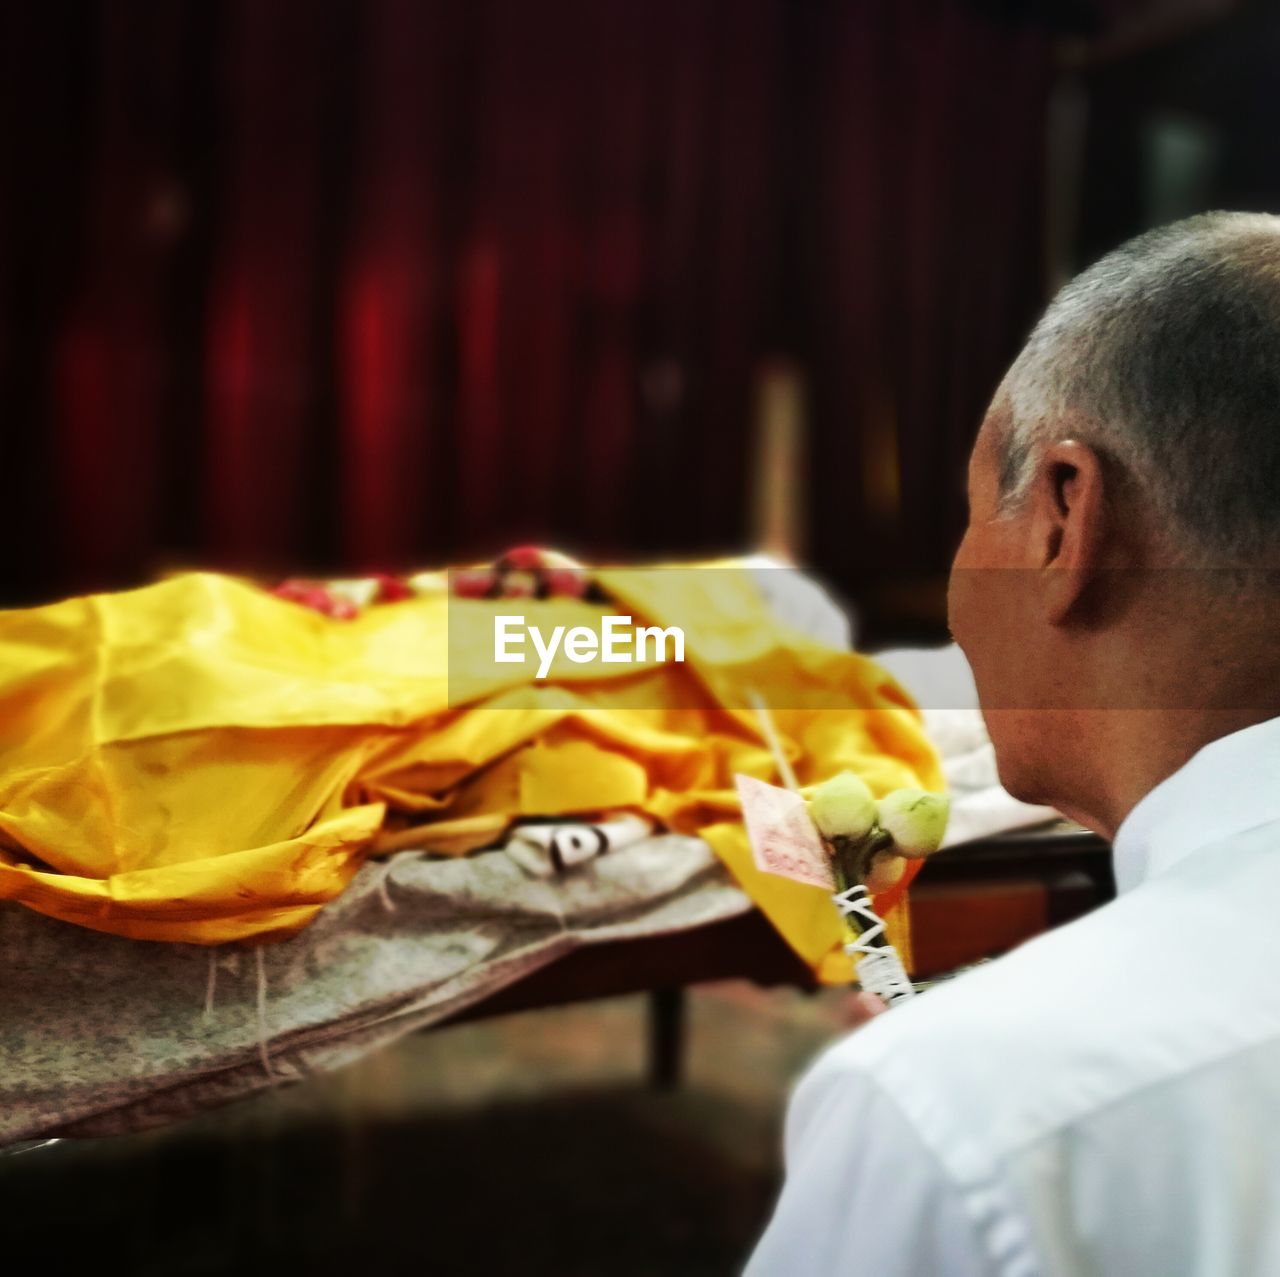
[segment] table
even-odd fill
[[[1064,822],[1049,827],[1009,833],[933,855],[914,882],[909,895],[915,977],[929,980],[1003,953],[1034,936],[1086,913],[1115,896],[1109,847],[1094,834]],[[747,979],[764,986],[788,985],[814,990],[812,972],[781,939],[759,911],[754,911],[682,933],[593,946],[570,954],[445,1023],[453,1023],[529,1009],[642,992],[649,995],[648,1075],[653,1086],[666,1090],[679,1083],[683,1038],[683,992],[690,985],[726,979]]]

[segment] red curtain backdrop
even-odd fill
[[[201,564],[276,573],[438,563],[536,538],[593,555],[705,554],[745,545],[755,373],[767,358],[787,355],[808,381],[813,462],[808,515],[816,564],[835,580],[855,585],[869,563],[928,569],[943,562],[958,525],[961,464],[984,400],[1040,300],[1040,193],[1047,34],[1034,25],[987,18],[959,0],[787,3],[783,0],[112,0],[33,3],[0,8],[0,508],[0,602],[137,582],[162,566]]]
[[[848,583],[891,574],[944,572],[966,518],[964,484],[971,441],[993,391],[1044,302],[1043,229],[1048,46],[1042,29],[991,23],[967,6],[908,2],[820,6],[813,36],[812,158],[802,258],[810,282],[808,349],[814,372],[812,555]]]

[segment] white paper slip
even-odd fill
[[[828,854],[808,812],[804,798],[797,792],[775,786],[743,774],[736,774],[735,781],[742,804],[745,824],[756,865],[763,871],[832,891],[836,887]]]

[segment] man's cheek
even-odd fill
[[[975,613],[974,587],[976,583],[974,571],[964,566],[959,553],[949,578],[947,603],[948,627],[953,638],[968,655],[973,631],[972,621]]]
[[[1038,801],[1038,793],[1032,777],[1031,761],[1033,757],[1026,713],[1013,708],[996,709],[984,708],[984,720],[993,748],[999,780],[1005,789],[1015,798],[1031,802]]]

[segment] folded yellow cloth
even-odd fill
[[[353,621],[332,621],[235,578],[193,573],[129,592],[75,598],[44,607],[0,613],[0,896],[73,923],[134,938],[209,943],[292,935],[346,887],[366,855],[395,842],[394,827],[423,822],[403,842],[457,854],[494,842],[514,818],[635,809],[708,840],[790,943],[827,979],[847,977],[835,912],[823,891],[759,873],[753,865],[731,779],[737,770],[776,781],[774,763],[741,688],[762,689],[802,785],[848,767],[860,772],[878,794],[905,784],[941,788],[938,760],[905,693],[869,659],[820,647],[772,619],[746,570],[714,573],[714,606],[689,606],[706,582],[684,572],[596,574],[609,594],[651,624],[678,614],[687,634],[687,663],[616,666],[616,676],[558,667],[543,685],[521,666],[495,677],[490,656],[493,617],[512,603],[433,596],[373,607]],[[521,600],[520,610],[541,626],[596,624],[607,607],[578,600]],[[455,657],[451,704],[448,655]]]

